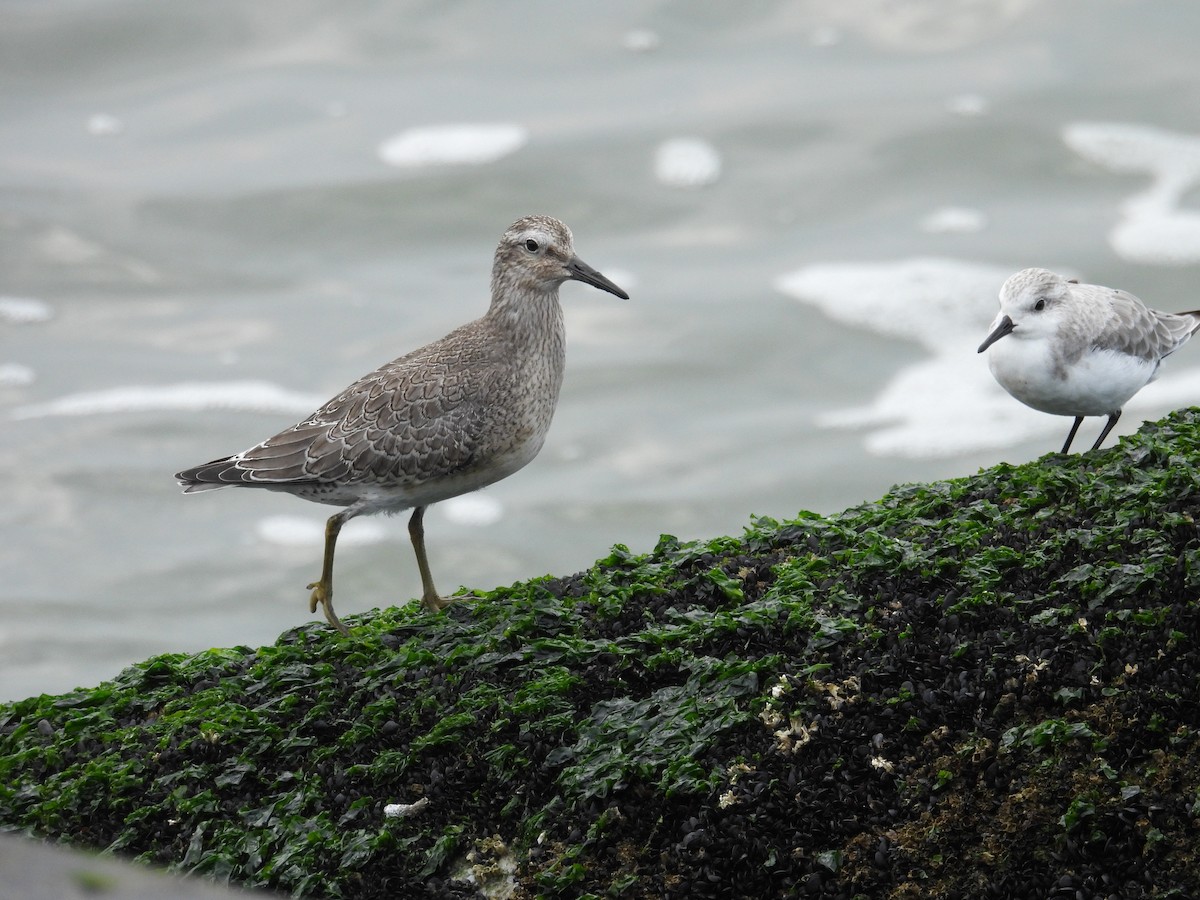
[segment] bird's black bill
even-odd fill
[[[570,279],[588,284],[627,300],[629,299],[628,294],[613,282],[598,271],[585,263],[577,257],[573,257],[567,265]]]
[[[1001,320],[998,326],[990,333],[979,347],[977,352],[982,353],[995,342],[1012,332],[1016,326],[1011,319],[1006,315]]]

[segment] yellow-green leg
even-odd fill
[[[424,540],[423,515],[426,507],[420,506],[415,509],[409,521],[409,531],[421,576],[423,588],[422,604],[430,611],[438,611],[453,602],[453,598],[444,598],[440,596],[434,584],[426,555]]]
[[[338,535],[346,517],[345,513],[339,513],[329,518],[326,523],[324,556],[321,576],[320,580],[307,586],[312,592],[310,599],[310,612],[315,612],[319,603],[323,607],[324,615],[330,624],[344,634],[348,634],[349,630],[340,620],[334,611],[332,603],[333,589],[332,583],[335,548]]]

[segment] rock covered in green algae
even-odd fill
[[[287,634],[274,646],[159,657],[95,689],[0,706],[0,824],[247,884],[321,897],[492,896],[767,897],[1200,897],[1200,604],[1200,538],[1194,518],[1200,499],[1200,415],[1188,410],[1146,427],[1111,450],[994,468],[971,478],[899,488],[881,500],[835,516],[755,521],[742,537],[684,544],[668,537],[646,556],[620,548],[582,575],[517,584],[435,616],[403,608],[364,618],[347,639],[314,625]]]

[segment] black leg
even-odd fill
[[[1121,409],[1115,412],[1110,414],[1106,423],[1099,437],[1093,446],[1093,450],[1098,449],[1116,424],[1121,415]]]
[[[1068,453],[1074,438],[1084,418],[1083,416],[1077,416],[1069,433],[1061,452],[1064,454]]]

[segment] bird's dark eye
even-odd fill
[[[1034,306],[1034,310],[1039,311],[1044,310],[1046,302],[1044,298],[1038,300]]]
[[[532,253],[539,251],[539,245],[537,241],[531,238],[526,240],[524,245],[527,250]]]

